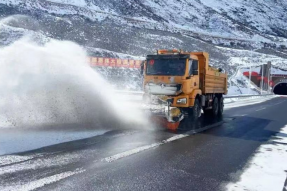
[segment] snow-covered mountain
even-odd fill
[[[282,41],[282,44],[287,45],[285,40],[278,37],[287,37],[286,24],[287,16],[285,13],[287,10],[287,2],[283,0],[270,1],[260,0],[255,1],[249,0],[245,1],[239,0],[232,1],[226,0],[197,0],[193,1],[189,0],[110,0],[103,1],[99,0],[1,0],[2,4],[15,7],[22,10],[35,11],[42,11],[51,14],[56,14],[60,16],[67,15],[78,15],[94,21],[113,20],[119,23],[130,23],[145,26],[156,26],[160,28],[170,28],[187,30],[199,34],[205,34],[219,37],[249,40],[259,40],[265,42],[271,42],[270,40]]]
[[[43,43],[51,38],[74,41],[84,46],[91,55],[100,56],[122,57],[137,56],[142,57],[153,52],[157,49],[164,48],[175,48],[193,51],[205,51],[210,53],[211,64],[224,68],[232,75],[238,65],[256,65],[263,64],[269,61],[280,67],[287,68],[287,13],[287,1],[283,0],[270,1],[262,0],[235,0],[231,1],[227,0],[107,0],[103,1],[99,0],[0,0],[0,7],[0,45],[6,45],[26,35]]]

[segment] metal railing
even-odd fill
[[[272,96],[275,94],[264,94],[260,95],[237,95],[231,96],[233,95],[229,96],[225,96],[223,97],[227,99],[236,98],[244,98],[259,97],[263,97]]]
[[[223,97],[227,99],[238,98],[245,98],[258,97],[262,97],[271,96],[275,94],[268,94],[256,95],[252,94],[248,95],[244,94],[246,95],[228,95]],[[114,92],[118,94],[129,95],[137,95],[139,96],[144,94],[144,92],[140,91],[124,91],[118,90]]]

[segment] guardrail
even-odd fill
[[[271,96],[275,94],[270,94],[254,95],[250,95],[252,94],[248,95],[244,94],[245,95],[231,95],[225,96],[223,97],[227,99],[238,98],[245,98],[258,97],[262,97]],[[145,93],[141,91],[125,91],[117,90],[114,92],[118,94],[129,95],[142,95]]]
[[[263,94],[261,95],[239,95],[229,96],[225,96],[223,97],[227,99],[238,98],[243,98],[258,97],[262,97],[271,96],[275,94]]]
[[[261,95],[240,95],[228,96],[224,96],[225,100],[224,98],[224,103],[227,104],[231,104],[238,101],[243,101],[247,100],[246,101],[250,99],[250,100],[254,100],[259,98],[270,97],[275,95],[273,94],[265,94]]]
[[[143,100],[143,96],[144,92],[140,91],[118,91],[120,90],[114,92],[119,96],[119,98],[120,100],[134,103],[141,103]],[[270,96],[274,96],[274,94],[266,94],[262,95],[232,95],[224,96],[224,103],[227,104],[231,104],[238,101],[244,101],[249,99],[254,100],[261,98]]]

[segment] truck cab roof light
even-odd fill
[[[180,50],[175,49],[169,50],[164,49],[163,50],[159,50],[158,49],[157,54],[161,55],[159,54],[179,54],[183,52]]]

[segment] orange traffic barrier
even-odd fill
[[[104,67],[115,67],[130,68],[134,68],[138,69],[141,68],[141,63],[144,61],[142,60],[123,59],[109,58],[95,57],[91,57],[88,59],[88,63],[89,61],[91,67],[99,67],[97,66]]]

